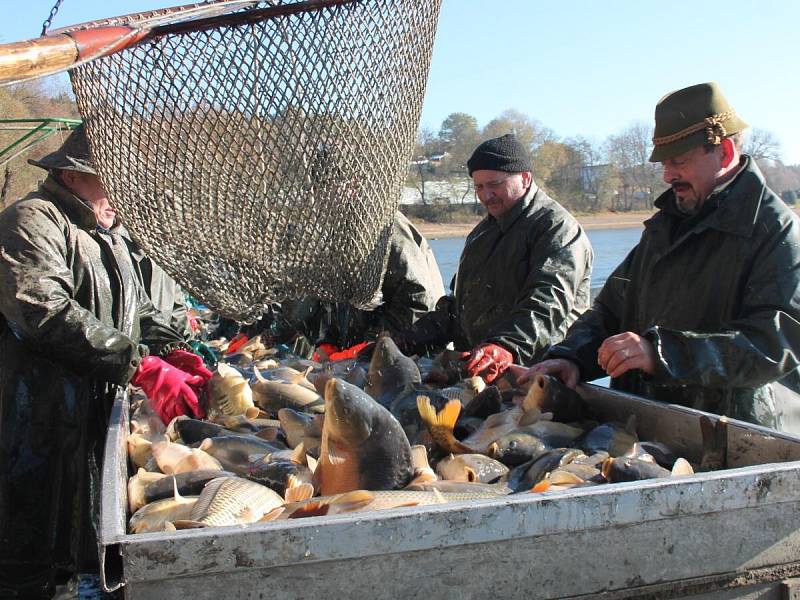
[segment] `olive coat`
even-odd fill
[[[643,336],[655,346],[658,370],[651,376],[635,369],[611,381],[612,388],[780,429],[795,430],[800,406],[798,368],[800,361],[800,219],[767,186],[755,162],[744,155],[743,167],[734,180],[706,200],[707,209],[697,218],[688,221],[676,210],[673,190],[666,191],[655,202],[660,211],[647,221],[641,240],[609,278],[592,306],[570,329],[565,340],[550,351],[547,358],[565,357],[578,363],[583,381],[605,376],[597,363],[597,348],[608,337],[628,330]]]
[[[469,350],[480,344],[489,342],[499,344],[511,352],[516,364],[527,364],[540,358],[551,345],[561,341],[568,328],[589,305],[593,252],[587,235],[574,217],[533,183],[522,198],[502,218],[487,216],[468,234],[451,289],[454,293],[440,300],[435,312],[421,320],[409,335],[418,351],[420,346],[441,346],[452,340],[457,350]]]
[[[39,190],[0,212],[0,352],[0,587],[30,586],[31,595],[51,586],[57,575],[85,568],[97,557],[90,519],[99,488],[98,475],[110,408],[117,387],[126,385],[149,350],[165,352],[184,339],[160,320],[135,275],[127,245],[117,232],[99,229],[91,208],[49,176]]]

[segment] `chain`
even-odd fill
[[[50,12],[48,18],[44,21],[42,29],[41,36],[45,36],[50,26],[52,21],[56,15],[63,1],[64,0],[56,0],[56,1]]]

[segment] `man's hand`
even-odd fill
[[[533,379],[534,375],[538,373],[555,376],[563,382],[568,388],[575,389],[578,383],[580,375],[580,371],[578,365],[570,360],[558,358],[556,359],[548,359],[534,365],[524,373],[520,374],[517,380],[518,385],[526,383]]]
[[[631,332],[625,332],[609,337],[603,342],[598,351],[598,363],[609,376],[616,378],[633,369],[638,369],[651,375],[655,372],[656,360],[655,350],[651,342],[635,333]]]
[[[194,390],[199,394],[201,390],[208,382],[212,378],[213,374],[205,365],[202,357],[194,353],[181,350],[174,350],[164,357],[164,361],[186,373],[192,376],[198,376],[202,378],[202,383],[201,388]]]
[[[206,383],[200,375],[191,375],[154,356],[148,356],[143,358],[136,372],[131,380],[131,384],[141,387],[157,413],[166,426],[176,416],[186,415],[199,418],[205,418],[205,413],[199,405],[196,389],[201,390]]]
[[[481,375],[490,384],[508,368],[513,362],[513,355],[507,350],[501,346],[491,343],[486,343],[480,345],[464,357],[467,362],[464,368],[468,375],[472,376]]]

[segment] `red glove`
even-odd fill
[[[507,369],[513,362],[513,355],[506,349],[496,344],[490,343],[485,343],[475,348],[466,358],[465,372],[471,376],[482,375],[487,383],[491,383]]]
[[[201,376],[188,374],[157,357],[148,356],[143,358],[131,381],[133,385],[141,387],[147,397],[166,426],[176,416],[185,415],[201,418],[205,418],[205,413],[199,405],[198,398],[193,387],[202,387],[203,381]]]
[[[324,342],[318,345],[317,350],[313,353],[312,360],[319,362],[326,360],[331,360],[330,357],[341,350],[333,344]]]
[[[354,358],[365,348],[370,344],[365,341],[350,347],[337,352],[334,352],[328,355],[330,361],[334,361],[346,359]]]
[[[186,373],[192,376],[198,376],[203,379],[199,387],[189,383],[198,395],[201,393],[205,386],[212,377],[212,372],[206,367],[202,358],[196,354],[183,350],[174,350],[164,358],[164,361]]]

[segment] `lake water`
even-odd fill
[[[633,228],[587,230],[594,252],[594,260],[592,278],[592,288],[598,291],[613,271],[638,242],[643,231],[641,227]],[[458,261],[466,238],[458,237],[454,238],[431,239],[429,241],[440,268],[446,289],[449,289],[449,285],[458,267]]]

